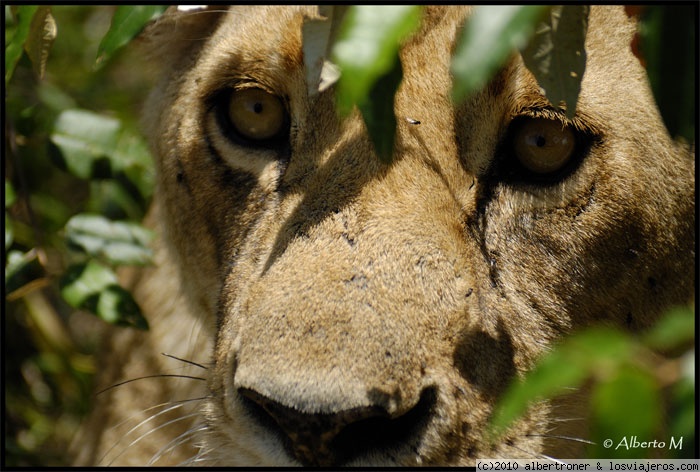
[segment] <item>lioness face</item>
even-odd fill
[[[456,38],[470,9],[455,6],[426,8],[421,28],[402,48],[403,81],[396,96],[397,137],[393,164],[379,163],[359,114],[338,118],[332,90],[308,97],[301,33],[303,18],[318,16],[314,7],[240,6],[221,13],[185,13],[152,39],[169,67],[148,106],[147,120],[159,171],[158,203],[167,244],[181,271],[182,284],[198,316],[210,322],[216,349],[208,376],[209,397],[204,408],[203,462],[224,465],[470,465],[479,457],[531,457],[542,453],[565,454],[567,442],[555,439],[559,422],[577,415],[540,403],[493,447],[484,440],[484,429],[497,398],[509,381],[527,371],[552,342],[575,329],[600,321],[637,329],[647,326],[667,307],[692,297],[694,246],[694,161],[671,142],[659,117],[643,69],[629,49],[635,26],[620,7],[592,7],[586,45],[588,60],[575,119],[569,120],[547,101],[517,54],[482,91],[460,104],[451,102],[450,60]]]

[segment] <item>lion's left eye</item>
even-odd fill
[[[516,125],[512,140],[512,152],[519,163],[530,172],[540,175],[550,174],[560,171],[572,159],[576,145],[576,137],[574,131],[568,126],[557,120],[541,118],[530,118],[522,121]]]
[[[248,88],[232,91],[225,97],[225,101],[219,107],[219,116],[229,137],[239,144],[246,145],[265,145],[275,143],[285,139],[289,133],[289,117],[286,107],[279,97],[258,88]]]

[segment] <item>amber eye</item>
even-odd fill
[[[228,120],[234,131],[241,138],[252,141],[267,141],[285,136],[288,126],[288,118],[286,108],[278,97],[258,88],[250,88],[234,91],[230,95],[228,106],[226,111]]]
[[[522,121],[518,126],[513,137],[513,151],[519,163],[528,170],[539,175],[549,174],[559,171],[572,159],[576,145],[576,138],[573,130],[568,126],[557,120],[541,118],[530,118]]]

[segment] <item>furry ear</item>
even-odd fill
[[[170,6],[163,14],[148,25],[137,39],[138,48],[146,55],[149,61],[157,66],[161,66],[167,64],[171,67],[192,56],[204,45],[219,21],[228,10],[228,6],[222,5],[199,5],[195,6],[182,5],[178,6]]]

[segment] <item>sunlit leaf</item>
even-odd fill
[[[456,47],[451,66],[451,70],[454,77],[452,95],[455,102],[460,102],[469,95],[482,88],[505,62],[515,49],[523,48],[534,30],[535,26],[549,7],[537,5],[480,5],[475,7],[473,13],[466,22]]]
[[[61,281],[61,293],[64,299],[72,306],[76,308],[87,308],[87,305],[90,301],[91,297],[95,297],[108,286],[118,284],[117,277],[113,270],[95,261],[92,260],[84,264],[74,265],[69,268]],[[94,307],[91,311],[95,311]]]
[[[99,215],[79,214],[70,219],[66,226],[66,240],[74,247],[78,247],[88,254],[105,260],[114,265],[142,265],[150,263],[152,258],[152,250],[147,246],[152,238],[152,233],[138,224],[124,221],[111,221]]]
[[[72,109],[62,112],[57,118],[50,138],[61,152],[61,156],[68,170],[73,174],[84,179],[113,177],[120,172],[126,174],[146,199],[152,192],[154,179],[153,166],[148,148],[141,137],[123,126],[119,120],[81,109]]]
[[[394,114],[394,97],[402,77],[398,54],[402,41],[416,29],[419,23],[421,11],[420,6],[388,6],[367,5],[351,7],[345,16],[338,39],[333,49],[333,57],[341,72],[336,87],[336,94],[338,109],[342,116],[348,114],[354,106],[358,106],[365,122],[371,139],[381,161],[387,163],[391,162],[396,125],[396,118]]]
[[[552,6],[544,21],[539,23],[534,35],[522,53],[524,63],[534,75],[551,103],[557,107],[564,101],[567,116],[571,119],[574,115],[586,63],[586,54],[584,46],[590,6],[572,4]]]
[[[148,330],[148,324],[138,306],[129,292],[118,285],[111,285],[101,292],[98,300],[96,312],[104,320],[112,324],[133,326],[139,329]]]
[[[123,172],[131,184],[135,185],[142,197],[147,198],[151,196],[154,188],[155,174],[153,162],[147,145],[140,134],[131,130],[132,129],[122,128],[119,133],[116,147],[110,155],[109,154],[113,169],[119,172]]]
[[[25,43],[29,35],[32,19],[40,7],[35,5],[18,5],[14,11],[17,22],[13,36],[7,43],[5,50],[5,84],[7,85],[11,78],[16,65],[23,53]]]
[[[13,250],[8,252],[5,270],[5,287],[6,293],[10,293],[18,289],[26,284],[43,276],[44,272],[43,268],[37,258],[34,250],[23,253],[20,251]]]
[[[119,137],[120,123],[117,119],[100,115],[86,110],[75,109],[62,112],[55,122],[53,131],[50,137],[52,142],[60,149],[68,170],[76,176],[87,179],[93,176],[97,164],[100,159],[105,159],[112,153],[116,146]]]
[[[34,72],[41,78],[43,78],[50,49],[56,37],[57,31],[56,23],[51,13],[51,7],[47,6],[40,6],[32,20],[29,33],[25,45],[25,49],[32,62]]]
[[[88,263],[71,266],[60,281],[61,295],[73,307],[90,311],[109,323],[134,326],[143,329],[147,329],[147,322],[143,317],[138,306],[129,293],[119,286],[116,275],[111,268],[105,266],[91,259]]]
[[[101,64],[105,62],[117,51],[129,43],[132,39],[138,35],[149,22],[159,16],[167,9],[167,5],[121,5],[116,8],[109,31],[107,33],[98,47],[97,58],[97,63]]]
[[[349,113],[353,106],[366,100],[373,84],[382,76],[391,72],[398,57],[398,53],[401,42],[417,28],[420,18],[421,7],[415,5],[401,6],[362,5],[351,7],[346,14],[336,43],[333,48],[333,60],[340,67],[341,76],[337,84],[337,96],[339,111],[345,115]],[[393,102],[393,94],[385,99]]]

